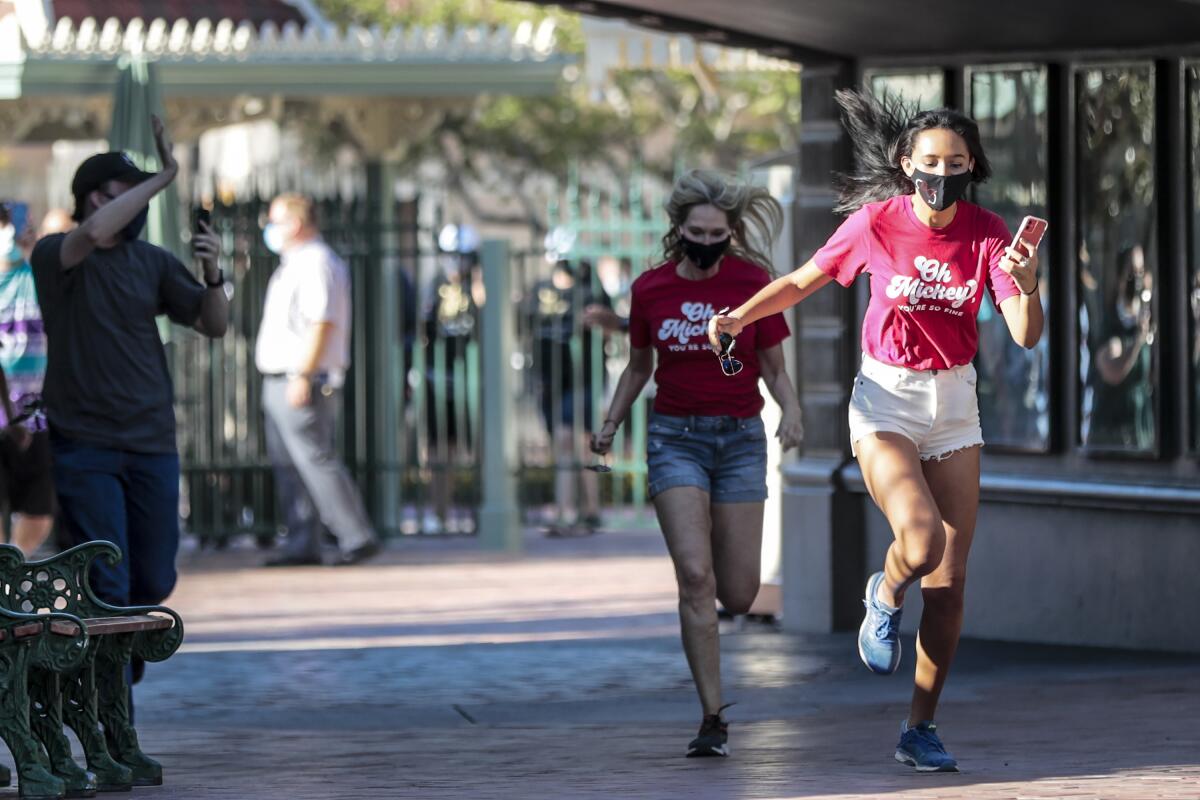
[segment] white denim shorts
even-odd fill
[[[852,452],[857,456],[856,443],[869,434],[887,432],[903,435],[916,445],[921,460],[941,460],[960,450],[983,444],[976,390],[977,378],[974,366],[969,364],[942,370],[915,370],[882,363],[864,354],[861,368],[855,380],[849,408],[849,423]]]

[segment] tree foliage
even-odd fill
[[[733,169],[758,156],[795,149],[799,117],[799,80],[795,72],[716,72],[699,64],[691,69],[656,70],[626,69],[615,71],[600,98],[582,81],[563,81],[557,92],[547,96],[480,96],[468,110],[447,110],[429,136],[402,143],[406,161],[414,164],[433,159],[442,163],[455,188],[465,193],[467,186],[492,174],[516,180],[550,176],[562,179],[573,162],[593,173],[608,171],[619,181],[638,163],[648,173],[670,181],[679,165],[707,165]],[[578,16],[553,7],[497,0],[317,0],[324,13],[337,24],[442,26],[448,31],[464,26],[509,26],[552,19],[558,32],[558,49],[583,60],[586,48]]]

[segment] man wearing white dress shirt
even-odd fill
[[[318,233],[312,200],[300,195],[284,194],[272,201],[263,237],[268,248],[282,256],[280,264],[270,279],[256,346],[256,364],[263,377],[263,404],[268,452],[274,467],[277,486],[285,512],[288,531],[282,554],[266,562],[268,566],[322,564],[320,522],[336,537],[340,553],[335,565],[352,565],[377,554],[381,546],[357,488],[335,451],[334,425],[339,395],[350,360],[351,301],[349,269],[327,245]]]

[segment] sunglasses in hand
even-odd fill
[[[727,376],[734,376],[741,372],[743,368],[743,363],[739,360],[732,357],[731,353],[736,343],[734,337],[727,333],[722,333],[718,335],[720,348],[717,355],[723,373]]]

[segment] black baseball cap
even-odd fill
[[[116,180],[137,184],[149,178],[154,174],[139,169],[127,153],[120,151],[111,151],[94,155],[88,158],[79,166],[72,181],[71,190],[75,200],[75,212],[73,216],[76,221],[81,221],[85,197],[109,181]]]

